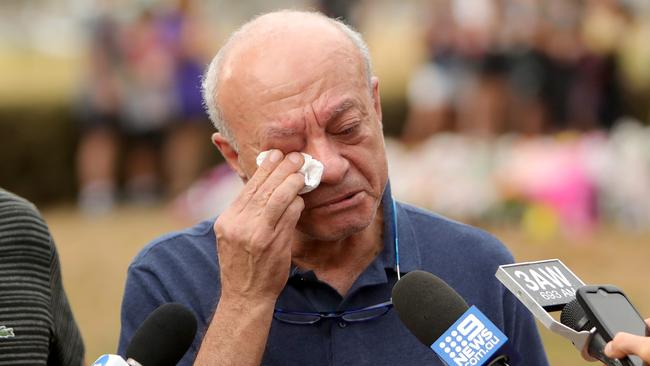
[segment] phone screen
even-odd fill
[[[634,308],[624,296],[618,293],[609,293],[601,289],[596,293],[590,293],[586,294],[591,304],[591,308],[612,337],[619,332],[625,332],[646,337],[646,326],[643,320]]]

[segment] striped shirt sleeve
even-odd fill
[[[34,206],[27,201],[8,192],[0,189],[0,364],[15,365],[63,365],[78,366],[83,363],[84,349],[79,330],[74,320],[63,288],[57,252],[47,226]]]

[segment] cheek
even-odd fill
[[[346,157],[350,162],[369,182],[372,186],[381,185],[385,182],[387,174],[387,164],[384,147],[380,139],[367,139],[361,144],[347,147]]]

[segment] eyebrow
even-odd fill
[[[327,117],[325,124],[337,118],[342,114],[348,110],[356,105],[355,101],[353,99],[347,98],[337,104],[332,110]]]

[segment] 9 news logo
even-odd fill
[[[482,365],[502,346],[506,343],[507,337],[488,319],[473,305],[436,341],[431,346],[435,353],[448,365],[463,366],[477,366]]]

